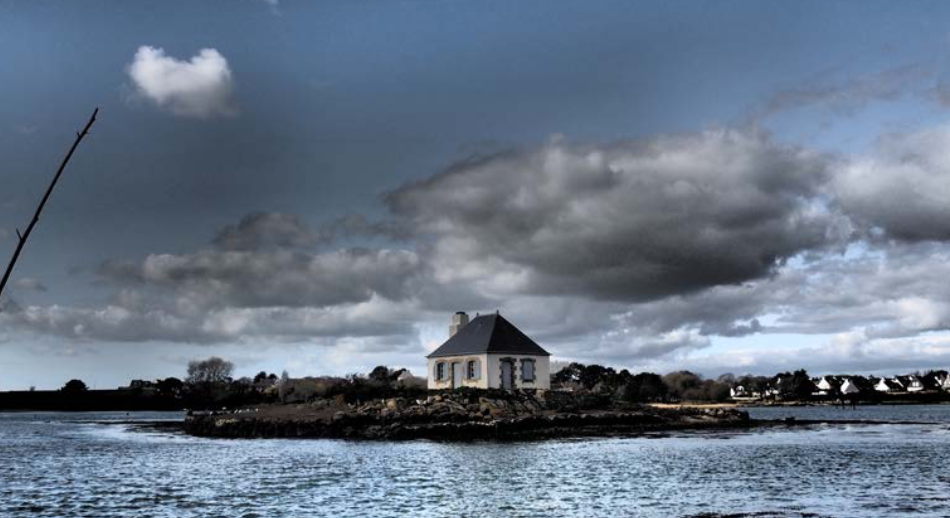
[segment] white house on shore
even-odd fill
[[[467,313],[459,312],[454,315],[449,331],[450,338],[428,356],[428,389],[447,389],[463,387],[513,389],[550,389],[550,354],[498,313],[478,316],[470,321]]]
[[[882,378],[874,385],[874,389],[880,392],[889,393],[894,393],[903,391],[904,387],[897,379],[893,378]]]
[[[851,378],[846,378],[840,386],[839,391],[841,395],[853,395],[857,394],[861,392],[861,390],[857,383]]]

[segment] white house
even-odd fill
[[[428,389],[447,389],[463,387],[513,389],[517,388],[550,389],[550,354],[498,313],[478,316],[470,321],[467,313],[459,312],[454,315],[449,331],[449,339],[428,356]]]
[[[734,400],[754,400],[759,399],[763,396],[761,393],[753,390],[742,385],[738,385],[730,389],[730,397]]]
[[[898,381],[899,379],[907,392],[916,392],[923,391],[925,388],[923,383],[919,376],[913,375],[906,376],[898,376]]]
[[[903,390],[903,386],[898,380],[891,378],[882,378],[873,386],[876,391],[887,393],[899,392]]]
[[[813,381],[818,389],[817,395],[825,395],[838,393],[841,383],[835,376],[823,376],[816,381]]]
[[[946,391],[950,391],[950,375],[944,375],[941,377],[943,378],[938,380],[941,388]]]
[[[840,386],[839,392],[843,395],[849,395],[856,394],[860,392],[860,388],[848,377]]]

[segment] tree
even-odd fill
[[[76,393],[88,391],[87,385],[82,381],[78,379],[72,379],[63,386],[61,390],[64,392]]]
[[[389,368],[381,365],[376,367],[370,372],[368,376],[370,380],[382,383],[388,383],[390,379],[390,375],[391,373]]]
[[[288,372],[284,370],[281,375],[277,383],[278,397],[281,403],[286,402],[287,396],[292,388]]]
[[[817,389],[807,373],[804,369],[800,369],[791,374],[787,372],[779,374],[775,378],[779,393],[783,399],[808,400]]]
[[[261,371],[253,378],[253,382],[256,384],[260,383],[266,380],[267,380],[267,374],[265,371]]]
[[[568,383],[578,383],[580,380],[580,374],[584,369],[584,365],[574,362],[554,373],[551,380],[554,385],[562,385]]]
[[[172,396],[176,396],[180,394],[185,384],[180,379],[173,377],[169,377],[159,381],[158,380],[157,387],[159,394]]]
[[[639,400],[644,401],[655,401],[665,399],[667,395],[667,388],[660,375],[653,373],[646,372],[635,375],[634,380],[639,384]]]
[[[702,381],[701,377],[689,371],[683,371],[671,372],[663,377],[663,381],[666,386],[671,397],[681,400],[686,399],[691,399],[691,395],[701,386]]]
[[[229,381],[234,369],[234,364],[219,357],[212,357],[205,360],[189,362],[187,371],[188,375],[186,382],[191,385],[212,385],[218,383]]]
[[[650,373],[641,373],[636,375],[630,376],[622,386],[622,397],[625,401],[634,402],[644,402],[661,400],[665,398],[667,391],[662,379],[658,374]]]
[[[734,374],[730,373],[724,373],[718,377],[716,381],[729,385],[730,387],[736,383],[736,378]]]
[[[593,363],[593,365],[583,366],[581,373],[580,371],[579,381],[586,389],[591,389],[599,383],[606,388],[615,387],[617,374],[613,368],[601,366]]]

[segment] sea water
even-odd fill
[[[918,421],[926,424],[827,425],[722,433],[703,432],[647,435],[642,437],[513,442],[368,442],[333,440],[229,440],[196,438],[179,434],[140,430],[127,420],[181,419],[181,413],[120,413],[0,413],[0,516],[49,517],[205,517],[403,516],[528,517],[565,516],[602,517],[627,516],[656,517],[714,515],[878,517],[891,516],[950,516],[950,407],[929,407],[866,407],[855,411],[829,408],[751,409],[754,416]]]

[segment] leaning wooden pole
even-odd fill
[[[76,139],[62,161],[57,171],[39,204],[32,219],[22,234],[18,228],[16,232],[18,240],[16,248],[10,261],[0,282],[0,296],[1,296],[27,240],[38,222],[42,212],[66,166],[79,144],[88,133],[96,118],[98,111],[97,107],[92,114],[89,120],[81,132],[77,133]]]

